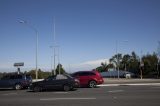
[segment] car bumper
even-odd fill
[[[105,80],[101,79],[97,81],[97,85],[103,84],[105,82],[103,81]]]

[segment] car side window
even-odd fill
[[[68,79],[67,76],[61,75],[57,75],[56,78],[56,80],[64,79]]]
[[[16,78],[13,74],[12,76],[11,74],[10,79],[15,79]]]
[[[18,79],[22,79],[23,76],[22,75],[18,75],[17,78]]]
[[[10,79],[10,76],[5,76],[0,79],[6,80]]]
[[[94,73],[90,72],[82,72],[78,75],[81,76],[87,76],[96,75]]]
[[[83,72],[79,73],[79,76],[86,76],[88,74],[86,72]]]
[[[50,76],[46,79],[44,80],[48,81],[55,80],[55,76]]]
[[[97,75],[95,73],[91,72],[89,72],[88,75]]]
[[[76,76],[79,76],[79,73],[77,73],[73,74],[74,78]]]

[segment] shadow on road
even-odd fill
[[[11,89],[5,88],[1,88],[0,91],[17,91],[15,89]]]

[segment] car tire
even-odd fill
[[[64,91],[69,91],[70,90],[70,86],[68,85],[64,85],[63,88]]]
[[[15,84],[15,89],[18,90],[22,89],[22,88],[21,84]]]
[[[36,85],[33,89],[34,92],[41,92],[42,91],[41,87],[37,86]]]
[[[89,82],[88,86],[91,88],[96,88],[97,83],[95,83],[97,82],[93,80]]]

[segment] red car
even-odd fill
[[[86,87],[87,86],[91,88],[95,88],[96,86],[97,85],[102,84],[104,81],[102,77],[99,72],[94,70],[95,71],[81,71],[73,73],[72,76],[76,78],[80,81],[80,86],[82,87]]]

